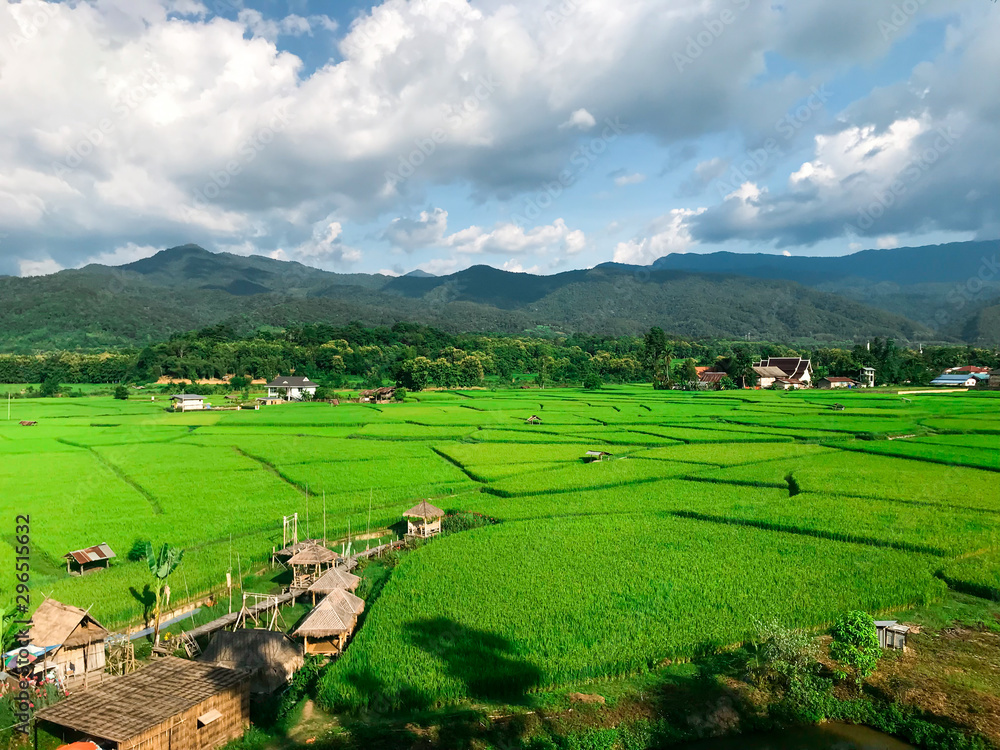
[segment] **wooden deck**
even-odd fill
[[[275,606],[291,603],[305,591],[303,590],[294,590],[276,596],[260,602],[247,608],[246,613],[248,617],[263,614]],[[237,611],[225,615],[215,620],[187,631],[189,635],[195,638],[213,633],[232,625],[240,618],[241,612]]]

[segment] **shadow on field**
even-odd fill
[[[521,705],[528,691],[541,683],[541,673],[535,666],[514,656],[513,642],[500,636],[461,625],[447,618],[438,617],[409,623],[405,627],[405,635],[413,645],[441,661],[447,674],[465,684],[467,695],[474,700],[501,700]]]
[[[141,591],[134,587],[129,588],[130,593],[135,600],[143,607],[143,621],[148,624],[151,618],[152,612],[156,601],[155,594],[147,583]]]

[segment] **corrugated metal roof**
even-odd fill
[[[82,565],[87,563],[114,558],[116,557],[116,553],[105,543],[87,548],[70,552],[63,556],[66,558],[71,558],[78,563]]]

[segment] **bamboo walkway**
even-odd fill
[[[215,620],[187,631],[187,634],[195,638],[213,633],[234,624],[242,615],[253,617],[262,614],[275,607],[279,607],[284,604],[292,602],[306,590],[294,590],[267,599],[245,609],[227,614]]]

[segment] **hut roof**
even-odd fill
[[[590,457],[595,457],[610,456],[613,455],[604,451],[594,450],[589,450],[585,452],[585,456]]]
[[[216,633],[211,642],[199,660],[218,664],[226,668],[247,670],[253,674],[252,690],[270,692],[286,682],[292,673],[304,665],[303,648],[283,633],[259,629],[241,629],[231,632],[223,630]]]
[[[69,558],[82,565],[93,562],[114,558],[116,555],[106,542],[101,544],[83,549],[70,552],[63,556]]]
[[[312,387],[318,385],[307,377],[295,376],[279,376],[267,384],[267,388],[291,388]]]
[[[32,626],[29,632],[30,643],[40,647],[57,646],[76,647],[106,640],[109,632],[83,609],[64,604],[53,599],[46,599],[38,608],[32,617]]]
[[[42,709],[35,715],[38,719],[72,729],[90,736],[118,742],[123,742],[162,723],[247,679],[246,673],[213,664],[190,661],[173,657],[164,657],[133,673],[115,678]]]
[[[318,539],[308,539],[306,540],[300,541],[277,551],[275,554],[279,556],[291,557],[306,548],[313,545],[321,545],[322,540]]]
[[[288,561],[288,565],[316,565],[333,562],[337,557],[336,553],[317,543],[313,543],[306,546],[294,555]]]
[[[402,517],[411,517],[420,518],[424,520],[432,520],[443,517],[445,515],[444,511],[432,505],[425,500],[405,512]]]
[[[322,600],[310,613],[295,631],[295,636],[322,638],[349,633],[353,630],[357,616],[363,609],[364,602],[357,597],[342,590],[336,590]]]
[[[308,591],[320,594],[328,594],[336,590],[343,590],[354,591],[361,581],[360,577],[354,575],[339,567],[333,567],[328,570],[321,576],[309,587]]]

